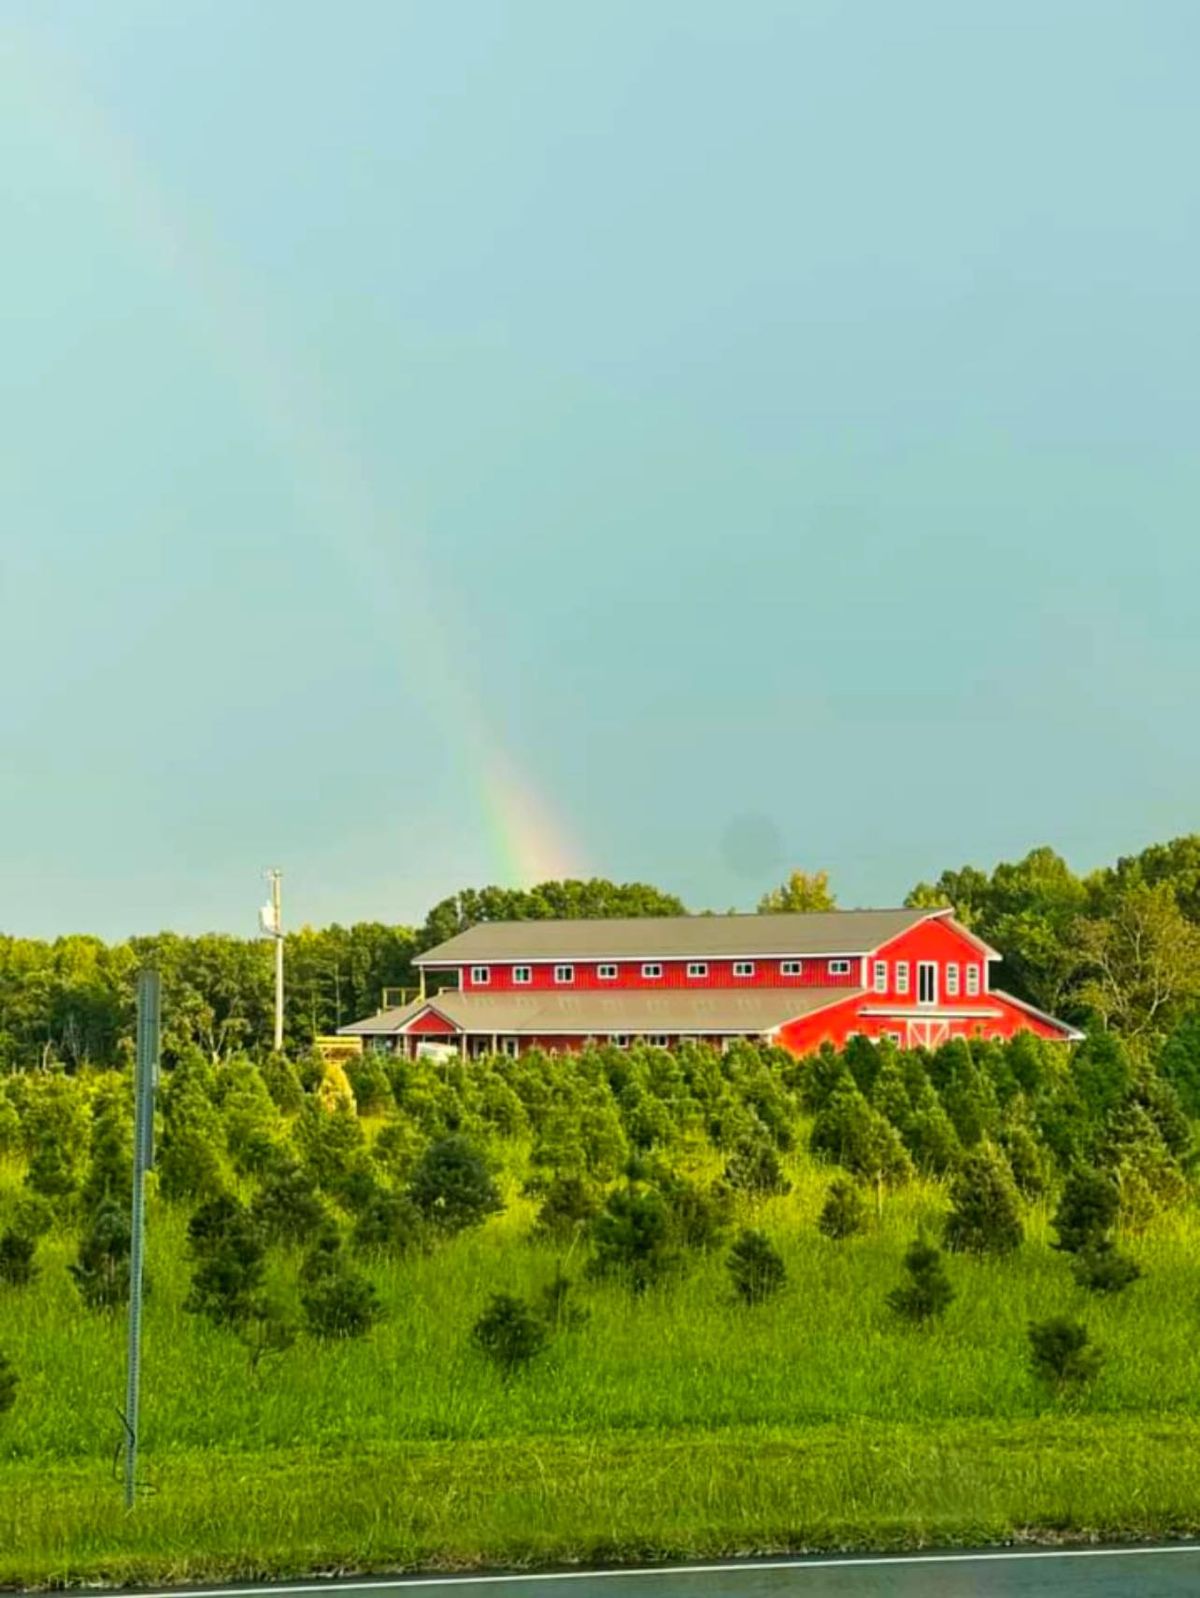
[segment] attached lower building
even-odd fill
[[[891,1039],[903,1047],[935,1046],[956,1037],[1008,1039],[1024,1029],[1046,1039],[1070,1041],[1081,1036],[1070,1025],[991,985],[991,968],[1002,957],[945,909],[884,909],[787,914],[478,923],[418,958],[422,993],[410,1002],[339,1029],[369,1047],[409,1055],[451,1049],[465,1057],[490,1052],[520,1053],[529,1048],[572,1050],[591,1042],[674,1044],[699,1039],[720,1045],[737,1038],[762,1039],[803,1055],[827,1042],[840,1046],[854,1035]]]

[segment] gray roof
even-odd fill
[[[419,956],[417,965],[442,965],[472,962],[660,958],[776,957],[867,954],[930,915],[949,912],[902,908],[799,913],[595,919],[527,920],[478,924]]]
[[[453,989],[338,1029],[345,1035],[392,1035],[428,1005],[443,1015],[460,1031],[471,1034],[603,1036],[609,1034],[748,1034],[765,1032],[822,1007],[862,996],[864,990],[853,988],[730,990],[726,989],[589,992],[463,993]]]

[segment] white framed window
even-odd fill
[[[490,982],[490,967],[486,966],[473,966],[471,969],[471,980],[473,985],[488,985]]]
[[[502,1044],[502,1051],[505,1055],[515,1058],[519,1056],[519,1039],[515,1037],[508,1037],[503,1039]]]
[[[734,961],[732,969],[732,973],[735,978],[749,978],[754,976],[755,972],[755,963],[750,961]]]
[[[920,1004],[936,1005],[938,998],[938,967],[935,961],[918,961],[917,966],[917,997]]]
[[[666,1035],[649,1035],[646,1040],[649,1046],[653,1047],[664,1048],[668,1047],[669,1039]]]
[[[709,968],[707,963],[703,962],[690,962],[687,966],[687,976],[691,979],[700,979],[708,976]]]
[[[802,974],[802,962],[799,960],[783,960],[780,964],[780,973],[784,976],[798,976]]]
[[[629,1036],[625,1034],[610,1034],[608,1040],[610,1044],[619,1047],[627,1047],[629,1043]]]
[[[651,980],[661,979],[663,971],[662,963],[654,962],[642,963],[641,970],[642,979]]]
[[[876,960],[873,966],[873,988],[876,993],[886,993],[888,986],[888,962],[883,960]]]
[[[903,1035],[900,1031],[890,1030],[884,1033],[885,1037],[897,1046],[903,1046]]]
[[[905,995],[909,994],[910,970],[909,961],[897,961],[895,967],[895,987],[898,995]]]
[[[514,985],[530,985],[532,978],[532,974],[531,967],[527,965],[518,965],[513,967],[512,978]]]
[[[564,964],[554,966],[554,980],[556,984],[565,985],[574,983],[574,966]]]
[[[958,998],[960,991],[960,967],[955,961],[947,964],[945,972],[945,985],[947,998]]]
[[[597,968],[597,975],[599,980],[609,981],[616,980],[618,973],[618,968],[616,964],[608,963],[602,963]]]
[[[830,975],[847,975],[851,970],[851,962],[847,959],[831,959],[828,963],[828,971]]]
[[[980,967],[976,964],[969,964],[966,968],[966,991],[969,996],[977,996],[980,991]]]

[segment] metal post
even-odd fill
[[[160,1025],[160,980],[158,972],[144,969],[138,974],[135,1127],[132,1194],[128,1358],[126,1400],[125,1507],[131,1509],[135,1500],[139,1418],[140,1372],[145,1214],[144,1207],[145,1173],[151,1163],[154,1101],[158,1072]]]
[[[275,943],[275,1001],[274,1024],[274,1048],[277,1053],[283,1050],[283,969],[284,947],[282,920],[281,893],[282,872],[276,869],[271,871],[271,898]]]

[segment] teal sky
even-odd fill
[[[1200,338],[1200,16],[1194,3],[744,3],[462,4],[0,0],[0,129],[5,327],[0,376],[0,837],[4,863],[0,927],[19,932],[251,929],[265,865],[283,865],[289,920],[414,919],[456,886],[518,880],[543,862],[662,884],[697,906],[749,905],[792,864],[829,869],[844,903],[894,903],[917,878],[1054,842],[1080,869],[1197,825]],[[537,852],[497,815],[499,770],[537,797]]]

